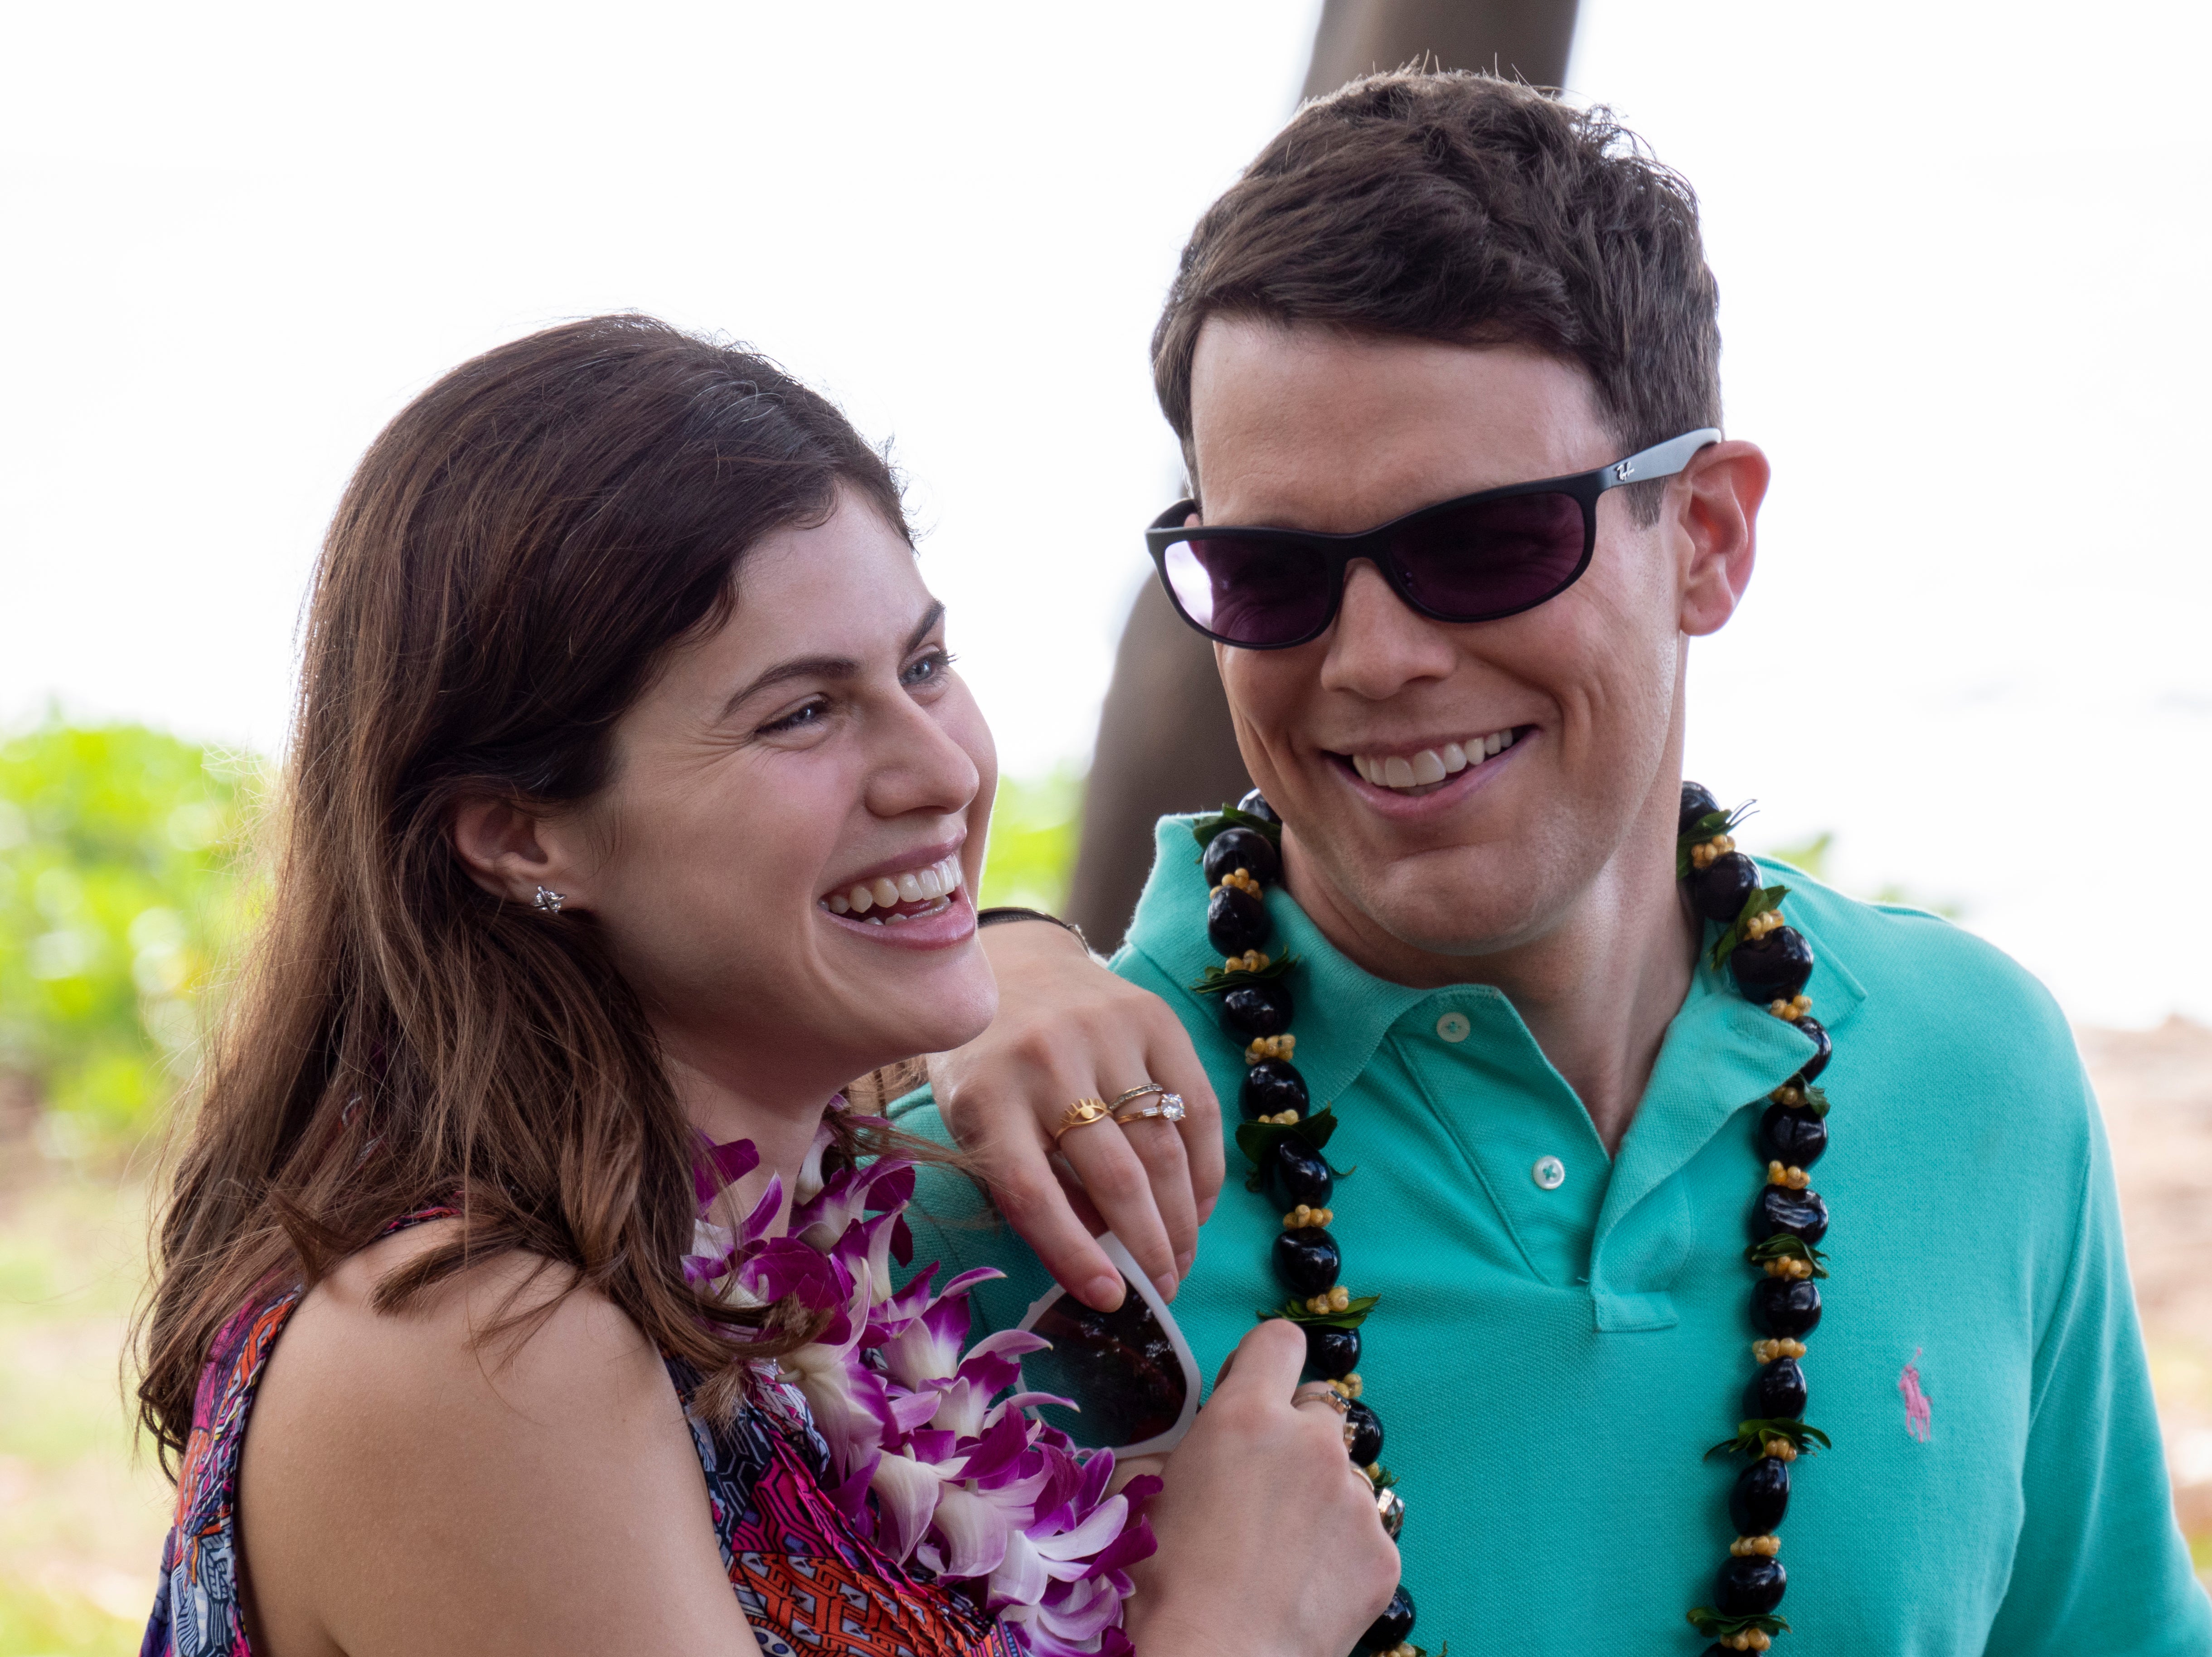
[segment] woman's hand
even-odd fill
[[[1284,1320],[1268,1320],[1248,1332],[1187,1435],[1167,1460],[1164,1486],[1147,1508],[1158,1551],[1131,1570],[1139,1591],[1127,1604],[1126,1630],[1143,1657],[1342,1657],[1384,1610],[1400,1578],[1399,1552],[1382,1527],[1372,1485],[1346,1454],[1341,1415],[1308,1388],[1305,1401],[1292,1403],[1306,1351],[1303,1334]]]
[[[1060,1284],[1097,1310],[1117,1308],[1124,1294],[1121,1276],[1092,1237],[1110,1229],[1169,1299],[1194,1257],[1198,1227],[1212,1211],[1224,1176],[1219,1105],[1179,1020],[1161,999],[1103,969],[1065,928],[1041,921],[1007,921],[986,928],[981,935],[1000,986],[1000,1011],[989,1029],[973,1043],[931,1060],[938,1107],[957,1142],[973,1157],[1006,1217]],[[1158,1119],[1085,1126],[1054,1142],[1053,1132],[1070,1102],[1088,1096],[1107,1101],[1149,1080],[1182,1096],[1187,1114],[1179,1126]]]

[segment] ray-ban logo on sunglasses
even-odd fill
[[[1629,458],[1615,464],[1613,470],[1616,481],[1624,481],[1633,475],[1636,469],[1633,461]]]

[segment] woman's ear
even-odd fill
[[[1687,563],[1681,592],[1679,623],[1682,633],[1698,637],[1717,632],[1731,616],[1748,586],[1755,561],[1755,520],[1768,485],[1771,469],[1762,452],[1748,442],[1735,440],[1712,445],[1695,456],[1681,478],[1686,487],[1677,524],[1687,540]]]
[[[477,797],[465,801],[454,809],[450,828],[456,853],[475,883],[494,896],[524,904],[532,903],[541,889],[560,893],[562,907],[589,907],[577,901],[576,874],[568,859],[544,843],[540,819],[511,801]]]

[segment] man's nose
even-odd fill
[[[1442,625],[1419,614],[1401,598],[1373,562],[1361,558],[1349,564],[1338,616],[1329,636],[1322,671],[1323,688],[1346,691],[1369,700],[1385,700],[1413,681],[1449,677],[1456,656]]]

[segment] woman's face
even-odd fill
[[[972,901],[997,774],[990,733],[945,648],[943,611],[923,585],[912,549],[859,495],[842,490],[836,512],[817,527],[783,531],[758,544],[741,562],[732,615],[716,632],[679,648],[615,731],[612,782],[581,811],[540,831],[574,860],[571,903],[594,914],[672,1056],[748,1095],[828,1089],[892,1059],[953,1047],[979,1034],[996,1011],[996,986],[975,937]]]

